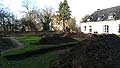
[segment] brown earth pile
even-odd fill
[[[0,37],[0,52],[3,51],[17,47],[15,46],[17,45],[14,45],[12,41],[10,39],[6,38],[4,38]]]
[[[54,44],[58,44],[70,42],[75,42],[77,40],[67,37],[57,34],[55,35],[53,35],[49,36],[51,35],[46,36],[39,40],[36,44],[40,45],[41,43],[41,45]]]
[[[120,66],[120,38],[117,36],[112,34],[110,35],[91,35],[90,38],[89,36],[87,40],[85,40],[81,43],[79,45],[75,46],[71,49],[62,54],[60,54],[59,58],[54,62],[50,64],[50,67],[53,68],[119,68]]]

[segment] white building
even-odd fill
[[[107,21],[93,22],[81,23],[81,31],[85,33],[96,33],[100,34],[104,33],[115,34],[120,34],[120,20],[115,20],[111,21]]]
[[[81,24],[80,22],[81,28],[81,32],[86,33],[96,33],[101,34],[105,33],[110,34],[120,34],[120,6],[116,6],[118,7],[114,7],[110,8],[97,11],[96,11],[87,18],[85,22],[84,20]]]

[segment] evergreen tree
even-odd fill
[[[59,14],[59,18],[61,22],[62,20],[63,24],[63,32],[65,32],[66,26],[65,24],[67,23],[65,22],[71,18],[71,13],[70,8],[68,4],[67,0],[64,0],[64,2],[61,2],[59,5],[59,12],[58,10]]]

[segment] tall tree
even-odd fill
[[[35,26],[34,22],[32,18],[34,18],[32,16],[34,13],[35,12],[34,5],[31,5],[33,4],[29,1],[31,0],[24,0],[22,4],[22,6],[27,10],[22,12],[26,13],[25,17],[23,17],[25,18],[21,20],[22,22],[22,26],[23,24],[22,28],[23,30],[26,26],[28,30],[29,31],[36,31],[37,30]]]
[[[3,34],[8,34],[8,32],[13,31],[14,28],[13,27],[14,22],[15,18],[14,20],[14,15],[6,10],[5,8],[0,8],[0,31],[3,31],[5,33]]]
[[[67,23],[69,28],[73,31],[76,31],[77,26],[76,25],[76,21],[75,17],[73,18],[71,18],[68,23]]]
[[[50,31],[50,26],[52,14],[52,9],[50,8],[45,8],[47,9],[43,9],[42,12],[38,12],[38,17],[41,22],[43,25],[43,31]]]
[[[70,8],[68,4],[67,0],[64,0],[64,2],[61,2],[59,5],[59,9],[58,14],[59,12],[59,18],[61,22],[62,20],[63,26],[63,32],[65,32],[66,26],[65,26],[67,19],[68,21],[71,17],[71,13]]]

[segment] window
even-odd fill
[[[103,26],[103,32],[105,32],[106,28],[107,27]]]
[[[91,19],[87,19],[88,23],[90,20]]]
[[[86,31],[86,26],[84,26],[84,31]]]
[[[110,13],[108,16],[108,20],[113,20],[114,18],[114,13]]]
[[[108,20],[111,20],[115,18],[112,16],[108,16]]]
[[[92,26],[89,26],[89,32],[92,32]]]
[[[106,25],[106,29],[107,27],[106,32],[109,33],[109,27],[110,26]]]
[[[109,27],[110,26],[106,25],[104,26],[103,27],[103,32],[108,33],[109,33]]]
[[[117,26],[119,26],[118,33],[120,33],[120,24]]]
[[[103,21],[103,20],[105,16],[103,15],[104,16],[99,16],[98,19],[98,21]]]

